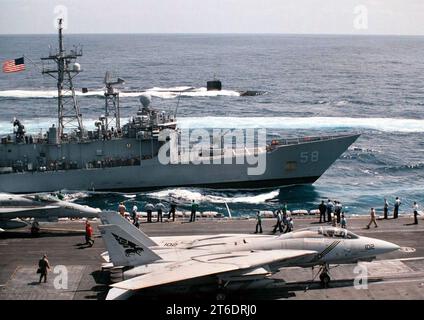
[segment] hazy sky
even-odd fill
[[[55,32],[53,21],[59,14],[63,14],[65,7],[67,13],[68,33],[272,33],[343,34],[387,34],[424,35],[424,0],[61,0],[0,0],[0,33],[7,34],[51,33]]]

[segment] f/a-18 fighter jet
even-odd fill
[[[229,234],[161,237],[149,237],[115,212],[108,211],[100,214],[103,225],[98,226],[109,254],[103,254],[115,267],[120,266],[126,267],[123,276],[125,280],[111,285],[107,299],[123,299],[142,289],[188,282],[207,283],[227,283],[243,281],[261,281],[285,267],[306,267],[321,266],[320,279],[323,286],[327,286],[330,281],[329,264],[338,264],[355,263],[359,261],[370,261],[378,255],[398,250],[399,246],[390,242],[357,235],[348,230],[329,226],[307,228],[279,235]]]

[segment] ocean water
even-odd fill
[[[89,87],[89,94],[79,94],[79,101],[86,125],[91,126],[103,109],[102,91],[104,74],[107,70],[127,81],[122,89],[135,92],[121,94],[122,117],[128,117],[138,109],[138,92],[147,91],[153,96],[153,105],[160,109],[174,110],[177,105],[180,126],[201,127],[266,127],[269,137],[287,137],[348,132],[360,132],[361,136],[314,185],[250,191],[231,190],[221,191],[192,188],[176,188],[131,194],[74,192],[69,196],[78,202],[102,208],[116,208],[118,201],[125,201],[128,207],[136,203],[140,209],[146,201],[166,201],[171,194],[178,199],[180,208],[187,208],[192,198],[200,202],[200,209],[225,212],[225,201],[234,214],[251,214],[255,209],[272,210],[278,208],[281,202],[287,202],[290,209],[314,209],[321,199],[331,198],[343,202],[346,211],[352,214],[366,214],[371,206],[381,210],[384,196],[392,203],[397,195],[403,200],[402,212],[410,212],[414,200],[424,205],[424,72],[424,37],[371,36],[219,35],[66,35],[65,45],[82,44],[85,54],[79,61],[84,71],[75,79],[76,88]],[[52,35],[37,36],[0,36],[0,60],[26,56],[27,71],[14,74],[0,74],[0,135],[11,131],[11,119],[16,116],[24,123],[28,132],[38,132],[55,122],[56,102],[54,97],[55,84],[52,78],[40,74],[40,57],[48,54],[49,46],[56,47],[56,37]],[[222,81],[224,90],[220,92],[206,92],[206,82],[215,77]],[[250,97],[241,97],[237,90],[261,90],[266,94]],[[174,91],[189,87],[196,88],[191,92],[179,94]]]

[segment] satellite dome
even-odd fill
[[[72,70],[76,72],[80,72],[81,70],[81,65],[78,63],[73,63],[72,68]]]
[[[148,108],[149,104],[150,106],[151,100],[151,96],[146,94],[142,94],[144,95],[141,95],[139,99],[144,108]]]

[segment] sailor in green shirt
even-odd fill
[[[285,214],[287,213],[287,203],[285,202],[282,207],[282,211],[284,215]]]
[[[260,233],[264,232],[262,231],[262,227],[261,223],[262,219],[261,216],[260,211],[257,211],[256,216],[257,223],[256,225],[256,229],[255,233],[258,233],[258,229],[259,229],[259,233]]]
[[[196,217],[196,212],[198,208],[198,204],[194,202],[196,201],[194,200],[192,200],[191,209],[191,214],[189,223],[190,222],[194,222]]]

